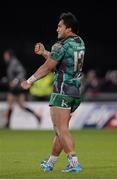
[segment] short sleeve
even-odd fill
[[[53,45],[51,51],[50,57],[56,61],[59,62],[61,60],[65,53],[65,49],[64,49],[63,45],[59,44],[61,43],[57,43]]]

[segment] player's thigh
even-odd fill
[[[50,107],[52,121],[54,126],[60,129],[63,128],[68,128],[69,121],[71,116],[70,113],[71,115],[71,110],[70,109],[66,109],[52,106],[51,109]]]
[[[57,111],[56,113],[52,112],[52,118],[54,122],[57,118],[57,121],[60,123],[58,124],[62,123],[60,122],[61,120],[63,124],[64,123],[68,125],[67,126],[69,125],[69,121],[71,116],[71,109],[73,101],[73,98],[67,95],[65,95],[57,93],[52,93],[49,104],[51,107],[55,107],[50,111],[56,111],[55,109],[57,109]],[[64,118],[64,122],[63,123],[63,118]],[[67,115],[68,113],[68,117]]]

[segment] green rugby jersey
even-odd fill
[[[58,63],[55,70],[55,74],[53,90],[54,93],[61,93],[59,94],[69,95],[74,97],[78,97],[79,95],[79,91],[80,81],[82,69],[84,58],[85,50],[85,46],[83,40],[78,36],[71,36],[59,41],[52,46],[51,53],[51,58],[58,62]]]

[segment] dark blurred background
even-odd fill
[[[115,69],[117,66],[116,41],[116,34],[117,30],[116,25],[116,13],[117,9],[115,5],[111,1],[104,3],[105,2],[94,1],[90,2],[80,1],[65,2],[59,1],[47,2],[34,2],[33,3],[29,2],[27,4],[15,2],[11,4],[11,2],[7,3],[4,5],[0,6],[0,78],[5,74],[5,66],[2,60],[2,56],[3,52],[6,48],[13,48],[21,61],[27,69],[29,75],[35,71],[39,65],[43,63],[43,59],[36,56],[33,51],[35,43],[40,41],[44,43],[46,47],[50,50],[51,46],[57,39],[57,35],[56,30],[59,16],[62,12],[66,12],[70,11],[76,15],[79,21],[79,35],[84,39],[86,46],[86,54],[85,59],[84,72],[88,71],[88,70],[93,68],[97,70],[101,77],[109,69]]]

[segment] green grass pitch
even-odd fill
[[[71,132],[76,143],[76,151],[79,157],[83,170],[81,173],[64,173],[60,171],[68,164],[66,156],[64,152],[60,156],[54,170],[51,172],[43,172],[39,165],[40,161],[47,157],[51,152],[51,145],[52,139],[54,135],[53,131],[29,130],[28,131],[24,130],[9,130],[1,129],[0,132],[0,178],[3,179],[45,179],[102,179],[106,178],[107,179],[117,179],[117,129],[104,129],[100,130],[92,129],[87,129],[72,131]]]

